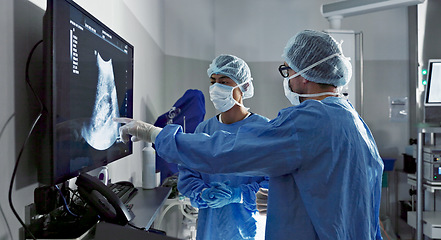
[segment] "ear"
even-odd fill
[[[310,81],[301,76],[301,80],[304,85],[308,84]]]

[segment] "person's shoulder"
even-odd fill
[[[328,110],[328,112],[335,112],[333,113],[339,112],[342,114],[347,113],[354,114],[357,112],[356,111],[349,101],[347,99],[339,97],[328,97],[321,101],[320,101],[323,107],[324,108]]]
[[[298,115],[304,116],[313,119],[326,122],[334,122],[332,121],[340,122],[343,127],[343,121],[351,122],[355,118],[359,117],[358,113],[348,101],[348,100],[343,98],[337,97],[328,97],[320,101],[314,100],[305,102],[304,112],[299,111]],[[304,114],[306,112],[309,114]]]
[[[323,109],[330,108],[337,108],[350,110],[352,107],[347,100],[339,97],[328,97],[322,100],[307,100],[300,105],[299,104],[299,109],[317,110],[319,111]]]
[[[251,118],[255,121],[263,121],[267,122],[271,120],[270,119],[264,116],[260,115],[256,113],[252,113],[250,117]]]
[[[206,125],[213,121],[218,121],[218,115],[216,115],[212,117],[201,122],[200,124],[201,126],[201,124]]]
[[[309,99],[303,102],[299,105],[293,106],[288,107],[279,111],[277,118],[281,121],[297,121],[306,123],[310,123],[318,121],[324,118],[328,118],[330,104],[327,102],[316,100]]]
[[[216,115],[212,117],[206,120],[205,120],[200,123],[199,124],[196,128],[195,132],[205,132],[204,130],[209,126],[210,126],[217,123],[218,121],[217,115]]]

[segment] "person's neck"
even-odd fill
[[[248,116],[249,113],[248,110],[243,107],[236,105],[229,110],[221,113],[221,117],[222,123],[227,124],[231,124],[240,121],[244,119]]]
[[[324,87],[318,84],[311,82],[310,81],[308,86],[307,93],[308,94],[315,94],[327,92],[336,93],[336,94],[338,93],[337,88],[331,86],[327,87]],[[328,95],[324,95],[313,97],[308,97],[302,100],[311,99],[319,100],[319,101],[331,96],[335,96],[335,94],[326,94]]]

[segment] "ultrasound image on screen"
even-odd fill
[[[133,89],[133,49],[109,31],[103,28],[97,23],[76,11],[70,11],[69,29],[59,29],[64,32],[65,42],[64,46],[57,46],[57,59],[64,59],[64,65],[56,71],[57,77],[56,87],[57,91],[56,122],[56,145],[57,171],[65,172],[67,168],[71,172],[101,166],[132,153],[132,144],[124,144],[119,137],[119,124],[113,121],[113,117],[133,117],[132,95]]]
[[[104,61],[101,57],[99,53],[96,54],[96,64],[98,68],[98,79],[96,97],[92,115],[90,120],[85,122],[80,133],[89,145],[98,150],[104,150],[109,148],[118,138],[118,123],[114,122],[112,119],[120,116],[118,104],[115,84],[113,70],[112,60]]]

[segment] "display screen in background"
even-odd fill
[[[433,62],[431,67],[431,70],[429,78],[430,78],[428,83],[429,85],[429,90],[427,98],[427,103],[441,103],[441,62]]]

